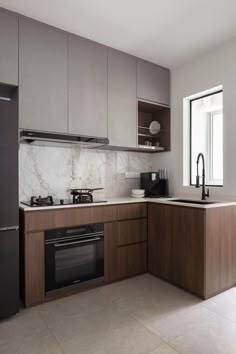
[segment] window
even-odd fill
[[[222,90],[192,99],[190,101],[190,184],[194,185],[196,181],[196,174],[197,172],[196,165],[197,156],[201,151],[204,155],[205,159],[205,165],[206,185],[217,186],[223,186],[223,92]],[[200,176],[202,168],[200,160],[199,169]]]

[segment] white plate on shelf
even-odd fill
[[[131,197],[134,198],[144,198],[144,194],[142,195],[137,195],[131,194]]]
[[[165,150],[165,148],[160,146],[158,147],[154,146],[140,145],[139,143],[138,147],[141,149],[148,150],[163,151]]]
[[[161,129],[161,126],[159,122],[157,121],[153,121],[150,123],[149,130],[150,134],[154,135],[158,133]]]

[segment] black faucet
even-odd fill
[[[202,200],[206,200],[206,197],[209,197],[209,190],[208,188],[206,193],[205,190],[205,161],[203,153],[199,153],[197,157],[197,162],[196,160],[197,165],[197,169],[196,184],[196,188],[200,188],[199,170],[199,164],[200,156],[202,159],[202,165],[203,163],[202,170]]]

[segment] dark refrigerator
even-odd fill
[[[0,208],[0,319],[6,318],[18,312],[19,308],[19,215],[18,192],[18,93],[16,87],[5,85],[0,85],[0,201],[1,199]]]

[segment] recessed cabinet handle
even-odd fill
[[[97,241],[101,239],[102,238],[98,237],[96,238],[90,239],[77,241],[73,242],[63,243],[55,243],[54,246],[58,248],[59,247],[67,246],[77,244],[92,242]]]

